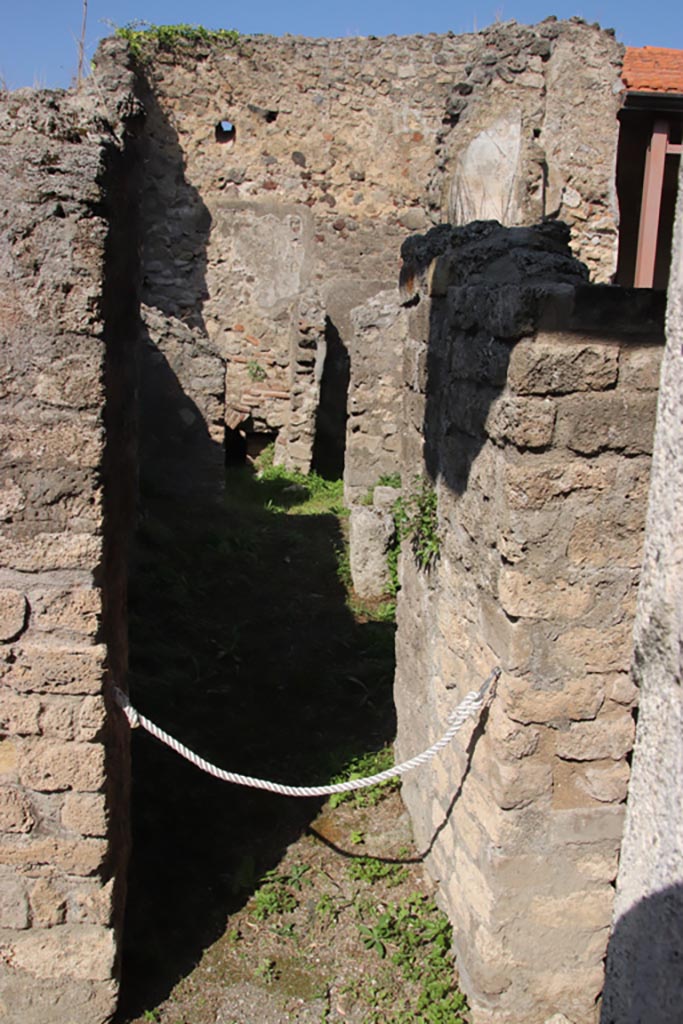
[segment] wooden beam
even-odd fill
[[[634,286],[641,288],[649,288],[653,287],[657,245],[658,231],[666,155],[669,144],[669,123],[665,120],[657,120],[653,127],[652,135],[646,158],[643,186]]]

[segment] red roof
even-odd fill
[[[638,92],[671,93],[683,94],[683,50],[647,46],[640,48],[627,48],[623,64],[622,79],[628,90]]]

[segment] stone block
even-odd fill
[[[498,593],[501,605],[508,615],[515,618],[529,618],[563,622],[579,619],[589,611],[594,601],[594,588],[585,584],[558,578],[549,581],[537,575],[531,575],[518,569],[503,567],[499,576]]]
[[[0,540],[0,567],[6,567],[27,572],[39,572],[51,570],[69,570],[84,569],[93,571],[101,564],[102,554],[102,538],[88,533],[63,533],[38,533],[29,538],[21,539],[5,534]]]
[[[539,729],[531,725],[522,725],[510,719],[505,712],[500,701],[495,701],[490,705],[487,723],[487,735],[492,747],[495,757],[513,762],[531,756],[538,750],[541,734]]]
[[[45,632],[61,631],[88,636],[95,636],[102,612],[102,594],[99,589],[82,587],[71,589],[54,587],[50,589],[31,591],[31,597],[33,620],[36,627]]]
[[[11,648],[11,660],[0,661],[0,681],[19,692],[54,693],[77,695],[95,694],[102,690],[106,649],[104,645],[81,647],[60,644],[52,646],[31,644]]]
[[[103,352],[94,348],[88,353],[80,338],[79,352],[53,361],[49,369],[38,374],[32,394],[40,402],[47,405],[82,410],[101,406],[104,397],[103,390],[102,364]]]
[[[619,847],[613,845],[611,849],[605,850],[594,850],[586,852],[575,858],[576,869],[587,882],[613,883],[617,875],[619,856]]]
[[[65,977],[77,980],[103,981],[113,977],[115,954],[114,934],[111,929],[93,925],[60,925],[47,930],[36,929],[26,933],[11,942],[9,947],[15,967],[41,979],[60,979]]]
[[[482,594],[480,614],[480,624],[481,634],[486,643],[492,648],[502,668],[507,672],[523,671],[528,665],[533,652],[533,636],[526,623],[513,623],[502,610],[497,602]]]
[[[562,928],[566,925],[589,932],[608,928],[611,922],[614,898],[614,890],[610,885],[602,888],[593,888],[562,896],[545,895],[532,897],[529,903],[528,911],[532,921],[549,928]]]
[[[5,643],[16,639],[26,628],[29,610],[27,600],[24,594],[18,591],[10,589],[0,589],[0,642]]]
[[[41,878],[32,886],[30,893],[31,919],[34,927],[45,928],[50,928],[64,923],[66,915],[66,899],[61,888],[54,880],[47,878]]]
[[[579,340],[573,335],[554,334],[550,335],[539,334],[535,339],[523,339],[512,348],[508,373],[508,386],[519,394],[564,394],[576,391],[600,391],[615,386],[618,370],[618,349],[616,345],[593,343],[584,339]]]
[[[607,673],[617,671],[627,671],[631,656],[631,647],[632,623],[627,621],[614,626],[595,629],[585,626],[572,627],[559,636],[554,646],[554,654],[557,666],[573,672]]]
[[[623,672],[606,677],[605,690],[606,698],[624,706],[630,707],[635,706],[638,700],[638,689],[629,673]]]
[[[0,737],[0,776],[5,776],[10,779],[15,779],[19,761],[19,743],[16,739],[9,737]]]
[[[615,714],[602,714],[595,721],[572,722],[566,730],[558,731],[556,739],[556,750],[559,757],[565,760],[578,761],[596,761],[604,759],[622,760],[632,748],[635,734],[635,724],[632,716],[627,712],[620,711]]]
[[[100,745],[78,742],[67,742],[61,743],[44,740],[42,741],[27,741],[22,752],[20,770],[22,783],[32,789],[43,792],[57,792],[71,789],[84,792],[100,790],[104,783],[104,748]]]
[[[655,393],[634,393],[628,392],[597,395],[570,396],[558,400],[558,407],[555,438],[557,442],[580,454],[594,455],[606,450],[620,451],[628,455],[652,454],[657,397]]]
[[[0,978],[0,1021],[4,1024],[63,1024],[106,1024],[111,1020],[116,1008],[117,983],[113,980],[104,982],[76,981],[72,978],[41,980],[33,977],[29,978],[23,971],[16,970]]]
[[[86,886],[82,884],[76,889],[71,891],[69,895],[67,918],[67,922],[73,924],[91,924],[108,925],[112,924],[114,885],[114,879],[112,879],[103,886],[99,880]]]
[[[42,701],[40,717],[40,731],[43,736],[53,739],[58,738],[64,740],[70,740],[74,738],[74,705],[72,700],[54,696]]]
[[[35,838],[29,843],[17,843],[13,837],[0,837],[0,863],[13,867],[22,873],[35,874],[52,874],[58,869],[69,875],[88,877],[100,870],[107,852],[107,843],[101,839],[91,839],[69,840],[50,838]]]
[[[506,384],[510,346],[484,332],[473,337],[469,334],[459,334],[455,331],[449,339],[449,354],[450,370],[454,377],[461,380],[470,380],[485,384],[490,384],[501,388]]]
[[[573,565],[580,566],[617,568],[626,567],[637,569],[641,565],[646,508],[644,504],[623,504],[616,508],[605,508],[582,515],[577,521],[570,535],[567,550],[568,558]]]
[[[4,480],[0,485],[0,521],[10,521],[13,519],[26,508],[27,501],[25,493],[13,479]]]
[[[28,833],[33,829],[36,823],[36,818],[28,796],[19,789],[11,786],[4,786],[0,791],[0,832],[13,833]]]
[[[642,391],[647,390],[657,391],[659,387],[663,349],[662,345],[652,345],[644,347],[623,346],[620,353],[619,366],[619,386]]]
[[[542,760],[530,757],[516,762],[499,762],[492,760],[487,776],[492,798],[503,810],[520,809],[545,798],[549,800],[552,793],[553,777],[551,765]]]
[[[619,849],[622,836],[625,807],[621,805],[605,805],[581,809],[563,809],[555,810],[548,816],[545,836],[549,851],[556,847],[566,849],[567,845],[591,848],[591,855],[597,852],[611,854]],[[577,858],[582,855],[577,849]]]
[[[578,785],[585,789],[588,794],[598,801],[606,803],[620,803],[626,799],[630,774],[629,764],[624,760],[620,761],[609,761],[603,764],[597,765],[592,764],[586,768],[583,778],[579,778]]]
[[[606,950],[608,938],[608,929],[595,941],[591,960],[587,962],[585,958],[577,963],[575,970],[567,969],[577,961],[571,961],[565,952],[565,962],[554,969],[537,970],[529,981],[526,998],[534,1001],[534,1005],[556,1008],[562,1006],[562,1015],[569,1018],[572,1024],[593,1024],[596,1020],[596,1008],[598,999],[604,983],[604,966],[602,962]],[[597,956],[598,948],[602,948],[602,954]]]
[[[39,721],[39,716],[41,709],[41,700],[35,696],[20,696],[13,694],[5,685],[0,703],[0,732],[16,736],[27,735],[36,735],[40,732]]]
[[[365,599],[379,598],[386,593],[390,582],[390,576],[387,561],[387,552],[395,531],[393,517],[389,514],[370,507],[356,506],[351,511],[349,528],[351,573],[354,589],[360,598]]]
[[[91,742],[98,738],[104,726],[106,717],[106,710],[104,699],[100,696],[91,696],[81,699],[77,717],[77,739],[82,741]]]
[[[68,793],[65,797],[61,817],[62,823],[66,828],[85,836],[101,837],[107,835],[107,815],[105,797],[102,793]]]
[[[17,878],[0,876],[0,928],[5,929],[23,930],[30,927],[29,905],[23,881]],[[2,1017],[0,1012],[0,1021]]]
[[[14,465],[26,462],[49,469],[66,465],[82,468],[95,468],[101,464],[104,445],[104,429],[96,417],[88,418],[79,415],[78,421],[52,422],[42,417],[25,422],[21,421],[7,421],[0,425],[0,464],[4,462]]]
[[[549,399],[516,398],[506,395],[493,402],[486,418],[485,429],[494,441],[511,443],[520,448],[544,448],[552,442],[556,412],[555,406]]]
[[[604,702],[604,685],[599,675],[584,675],[544,686],[534,685],[534,680],[530,676],[515,677],[504,673],[498,685],[498,694],[510,719],[523,724],[540,724],[568,720],[594,719]]]
[[[617,460],[611,456],[595,458],[589,462],[563,460],[557,451],[510,463],[505,468],[505,497],[512,509],[529,510],[538,510],[553,502],[563,500],[573,494],[598,495],[613,488],[617,467]]]

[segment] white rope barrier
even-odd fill
[[[115,699],[124,712],[131,728],[141,727],[184,758],[205,772],[222,781],[264,790],[286,796],[303,797],[314,797],[349,792],[390,780],[427,763],[446,747],[468,719],[477,716],[485,701],[489,688],[493,689],[501,673],[500,668],[494,668],[478,691],[470,691],[458,706],[449,716],[449,727],[440,739],[423,752],[392,768],[368,777],[325,786],[292,786],[246,776],[219,768],[198,755],[156,725],[134,708],[125,693],[118,688],[114,688]]]

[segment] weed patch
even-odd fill
[[[423,479],[415,482],[413,490],[407,495],[400,497],[394,505],[394,518],[399,541],[408,540],[416,563],[419,568],[426,571],[432,567],[438,559],[440,550],[440,538],[438,528],[438,501],[436,491],[429,481]]]
[[[374,857],[364,856],[355,859],[348,865],[348,874],[351,879],[372,885],[380,880],[390,887],[398,886],[407,878],[407,869],[402,865],[384,861]]]
[[[394,765],[393,747],[389,744],[378,751],[366,753],[352,758],[341,772],[333,778],[332,783],[339,783],[369,777],[387,770]],[[357,807],[373,807],[393,790],[397,790],[400,786],[400,779],[391,779],[362,789],[346,793],[335,793],[329,798],[330,806],[334,808],[345,802],[350,801]]]
[[[157,45],[162,49],[171,51],[201,43],[222,43],[228,45],[234,45],[240,40],[240,35],[237,31],[224,29],[210,30],[202,26],[183,23],[172,25],[156,25],[140,19],[115,28],[115,36],[127,40],[132,55],[138,60],[143,60],[148,57],[152,46]]]

